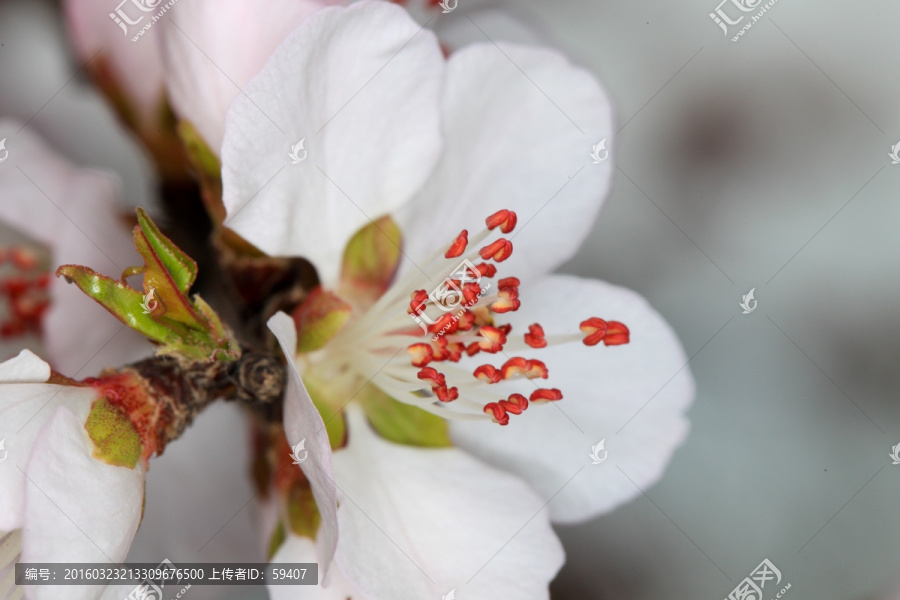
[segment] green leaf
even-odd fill
[[[142,447],[140,436],[128,418],[105,397],[95,402],[85,423],[84,427],[95,446],[93,453],[94,457],[111,465],[127,467],[133,469],[141,457]]]
[[[176,342],[178,337],[171,329],[144,313],[143,304],[144,298],[142,294],[123,283],[95,272],[89,268],[75,265],[62,265],[55,274],[64,277],[68,283],[74,283],[86,294],[99,303],[122,322],[151,339],[164,344]]]
[[[198,269],[196,263],[167,238],[149,218],[143,208],[137,208],[137,216],[139,225],[147,240],[162,263],[162,267],[168,272],[181,294],[187,294],[196,279]]]
[[[150,315],[159,320],[163,318],[183,324],[190,328],[202,330],[208,325],[194,309],[190,302],[179,287],[174,277],[168,270],[161,257],[155,251],[149,238],[138,225],[134,231],[134,243],[137,250],[144,260],[145,264],[143,270],[145,293],[155,290],[155,295],[161,305],[161,310],[154,310]]]
[[[420,408],[397,401],[370,382],[358,396],[371,425],[383,438],[395,443],[420,447],[451,447],[452,443],[449,436],[447,421]]]

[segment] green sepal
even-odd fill
[[[293,485],[288,492],[287,503],[287,509],[288,523],[291,533],[302,537],[306,537],[315,540],[321,521],[321,516],[308,481],[302,480]]]
[[[84,426],[95,447],[92,456],[114,466],[121,466],[133,469],[142,455],[142,445],[140,436],[126,415],[110,403],[105,397],[94,403]]]
[[[267,558],[270,562],[278,550],[287,538],[285,528],[283,522],[278,522],[278,523],[270,538],[267,554]]]
[[[341,295],[348,298],[362,296],[366,297],[369,301],[374,301],[387,290],[397,270],[401,253],[401,245],[402,237],[400,229],[390,216],[384,216],[363,227],[351,237],[344,250],[341,273]]]
[[[435,448],[452,446],[447,421],[420,408],[397,401],[373,384],[369,383],[357,396],[373,429],[386,440],[405,445]]]
[[[313,403],[323,419],[331,448],[336,449],[344,446],[346,433],[346,423],[342,413],[340,399],[329,395],[329,387],[328,382],[323,382],[311,375],[305,375],[302,380]],[[337,407],[336,413],[333,407]]]

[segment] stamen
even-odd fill
[[[502,238],[480,249],[479,253],[483,260],[492,259],[497,262],[502,262],[511,256],[513,249],[512,242],[504,238]]]
[[[543,329],[539,324],[536,323],[529,326],[529,333],[524,334],[524,342],[534,349],[543,348],[547,346],[547,341]]]
[[[517,221],[517,216],[515,212],[503,209],[486,218],[485,222],[490,231],[499,226],[501,231],[504,233],[509,233],[515,228]]]
[[[466,249],[468,242],[468,231],[464,228],[443,256],[446,258],[453,258],[461,256]]]

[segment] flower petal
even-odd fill
[[[23,350],[17,357],[0,364],[0,442],[0,456],[3,460],[0,464],[0,531],[10,531],[21,527],[23,518],[23,502],[25,491],[25,478],[23,473],[34,443],[42,426],[58,406],[65,405],[86,418],[91,404],[96,398],[96,391],[92,388],[70,387],[36,382],[48,379],[50,374],[48,365],[27,350]],[[29,380],[37,383],[23,383]]]
[[[579,321],[593,316],[620,321],[629,327],[632,337],[628,345],[588,347],[578,342],[525,352],[525,356],[543,360],[549,368],[549,379],[540,381],[540,387],[561,389],[565,398],[552,406],[534,406],[502,428],[492,424],[451,422],[451,436],[456,443],[490,463],[525,477],[550,503],[551,514],[554,522],[573,522],[587,519],[612,509],[640,494],[661,477],[675,449],[685,440],[689,425],[684,413],[693,399],[694,385],[681,344],[665,321],[636,293],[603,282],[567,276],[550,276],[536,283],[522,286],[523,309],[508,315],[513,326],[511,337],[527,333],[529,324],[539,322],[548,336],[578,332]],[[605,438],[608,460],[596,465],[590,457],[592,447]]]
[[[0,364],[0,383],[44,383],[51,377],[51,368],[48,364],[30,351],[26,349],[21,351],[17,356]],[[5,405],[5,397],[4,402],[0,402],[0,407]]]
[[[350,410],[349,446],[334,453],[335,470],[341,501],[338,513],[342,534],[336,560],[344,573],[372,598],[398,598],[403,599],[438,598],[455,588],[461,598],[522,600],[549,598],[548,585],[564,561],[563,550],[549,523],[544,504],[522,480],[487,466],[458,449],[423,449],[389,443],[376,436],[357,409]]]
[[[268,326],[277,339],[287,359],[288,367],[288,379],[284,402],[284,428],[289,443],[293,448],[304,439],[309,460],[302,462],[300,467],[310,483],[321,518],[321,524],[317,537],[318,557],[321,578],[326,575],[337,545],[338,527],[336,512],[336,493],[331,448],[323,420],[308,394],[293,361],[296,345],[296,333],[293,320],[285,313],[279,312],[269,319]]]
[[[120,186],[114,177],[97,171],[77,168],[51,150],[27,129],[17,132],[21,127],[9,120],[0,121],[0,139],[6,138],[9,157],[0,170],[0,219],[52,249],[51,272],[62,264],[87,264],[99,272],[118,279],[123,269],[141,262],[132,245],[129,229],[118,213],[121,207],[117,201]],[[103,365],[113,366],[142,358],[152,352],[152,347],[137,333],[126,328],[96,303],[61,278],[51,277],[50,289],[51,304],[43,322],[47,355],[55,369],[69,376],[76,376],[91,358],[116,336],[116,348]]]
[[[414,23],[402,8],[385,2],[363,1],[346,8],[325,8],[301,24],[284,42],[229,109],[223,146],[223,199],[229,215],[225,223],[269,254],[303,256],[314,264],[325,287],[335,287],[344,250],[349,239],[362,227],[404,205],[419,188],[435,164],[440,151],[439,98],[444,61],[434,35]],[[301,140],[305,143],[295,154],[304,161],[292,165],[291,148]]]
[[[479,229],[485,217],[504,208],[518,213],[518,226],[514,233],[515,253],[506,264],[517,276],[548,272],[572,256],[587,235],[610,186],[612,163],[594,165],[590,157],[593,143],[612,138],[612,109],[607,96],[591,74],[570,64],[560,52],[506,43],[477,43],[452,54],[448,63],[443,102],[444,151],[438,166],[420,194],[395,217],[403,231],[406,254],[413,262],[424,258],[443,245],[448,245],[461,229]]]
[[[46,423],[36,440],[25,471],[28,481],[26,485],[22,550],[22,562],[121,562],[125,558],[141,518],[145,469],[141,464],[135,469],[113,466],[93,458],[90,440],[83,426],[85,420],[65,407],[59,407]],[[87,600],[99,596],[101,586],[33,587],[29,597],[35,600]]]
[[[168,93],[175,112],[194,126],[212,150],[218,155],[222,144],[225,115],[231,103],[248,81],[258,73],[269,56],[294,28],[313,13],[333,2],[312,0],[267,0],[249,3],[244,0],[180,0],[167,17],[172,22],[162,24],[163,38],[162,49]]]
[[[319,586],[267,585],[270,600],[346,600],[350,598],[360,598],[364,597],[356,587],[345,577],[340,568],[334,565],[329,572],[327,585],[323,585],[323,575],[319,572]],[[293,535],[289,535],[283,543],[270,562],[277,563],[305,563],[316,562],[316,555],[314,543],[308,538]]]

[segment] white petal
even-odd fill
[[[51,375],[51,370],[49,365],[29,350],[26,349],[21,351],[17,356],[6,361],[0,364],[0,383],[42,383],[47,381]],[[0,400],[0,406],[3,406],[3,400]]]
[[[244,0],[179,0],[169,15],[171,22],[163,24],[163,54],[166,66],[165,75],[169,96],[176,113],[193,124],[212,150],[218,155],[222,143],[225,114],[232,101],[251,78],[257,74],[273,51],[296,26],[313,13],[332,2],[312,0],[266,0],[249,3]]]
[[[555,522],[571,522],[587,519],[612,509],[641,494],[634,484],[645,490],[660,478],[673,454],[687,435],[689,425],[684,413],[694,397],[694,384],[678,339],[665,321],[636,293],[603,282],[567,276],[552,276],[521,288],[522,307],[517,313],[507,313],[513,326],[511,337],[523,335],[530,323],[539,322],[549,337],[555,334],[579,333],[579,322],[592,316],[626,323],[631,333],[629,345],[587,347],[579,342],[524,352],[520,355],[545,361],[549,370],[549,380],[533,380],[541,387],[558,387],[565,397],[554,405],[531,405],[523,415],[513,415],[508,426],[502,427],[492,423],[451,423],[453,441],[491,463],[525,477],[550,503],[552,517]],[[604,439],[608,460],[596,465],[590,457],[592,447]],[[507,357],[500,354],[495,360],[479,354],[480,363],[502,363]],[[515,390],[528,395],[535,387],[523,380]]]
[[[124,327],[119,321],[77,288],[52,275],[61,264],[84,265],[111,277],[119,278],[124,268],[142,263],[131,242],[131,235],[120,214],[123,208],[118,202],[119,182],[111,176],[97,171],[77,168],[51,150],[27,129],[15,133],[21,128],[16,122],[0,120],[0,139],[7,138],[6,146],[9,156],[0,169],[0,219],[51,249],[50,307],[43,321],[47,354],[53,367],[65,375],[76,376],[91,358],[116,336],[119,343],[109,361],[118,364],[136,360],[152,352],[152,346],[137,333]]]
[[[591,147],[605,137],[609,148],[613,133],[611,104],[592,74],[571,65],[560,52],[505,43],[472,45],[452,54],[448,63],[443,105],[444,152],[437,168],[419,195],[399,215],[407,256],[415,263],[450,243],[463,228],[474,234],[484,228],[484,218],[501,208],[517,211],[519,227],[513,232],[515,253],[505,264],[519,277],[550,271],[572,256],[587,235],[610,186],[612,162],[594,165],[590,157]]]
[[[288,379],[284,402],[284,424],[286,436],[292,448],[305,439],[305,447],[309,459],[300,463],[300,467],[309,481],[322,521],[317,535],[318,559],[320,566],[320,576],[324,576],[334,555],[338,537],[338,526],[336,514],[336,493],[332,460],[332,452],[323,420],[310,397],[293,362],[296,346],[296,333],[293,320],[281,311],[269,319],[268,326],[277,339],[288,361]]]
[[[439,96],[444,63],[435,35],[415,24],[402,8],[385,2],[361,2],[346,8],[325,8],[296,28],[228,112],[222,155],[224,200],[229,216],[225,223],[269,254],[303,256],[312,261],[325,285],[335,284],[345,243],[359,228],[405,204],[420,187],[436,162],[440,149]],[[304,139],[303,162],[292,165],[291,147]]]
[[[164,98],[163,68],[159,45],[159,23],[155,24],[141,35],[136,43],[131,39],[162,10],[165,2],[151,0],[144,5],[156,5],[148,11],[137,8],[135,3],[128,2],[120,4],[103,0],[63,0],[68,28],[73,46],[80,61],[91,61],[90,66],[99,69],[101,61],[108,67],[111,75],[139,117],[148,124],[158,122]],[[134,25],[128,25],[125,32],[109,15],[119,9],[132,21],[139,21]]]
[[[376,436],[356,410],[350,412],[349,445],[333,455],[341,500],[338,514],[342,533],[336,561],[346,575],[372,598],[394,598],[402,600],[437,599],[454,589],[460,600],[517,600],[549,598],[547,586],[564,561],[563,550],[550,525],[548,512],[540,498],[520,479],[487,466],[458,449],[423,449],[389,443]]]
[[[4,383],[0,378],[0,438],[3,442],[0,452],[0,494],[0,531],[10,531],[21,527],[23,518],[23,502],[25,491],[25,478],[23,473],[39,431],[56,408],[63,405],[86,419],[90,406],[97,396],[93,388],[72,387],[38,383]],[[0,365],[0,372],[10,373],[9,362],[26,360],[29,353],[26,349],[18,357]],[[28,368],[41,368],[36,364]]]
[[[140,521],[143,495],[144,468],[141,462],[136,469],[113,466],[92,457],[92,444],[83,426],[85,420],[64,407],[59,407],[45,425],[36,441],[25,471],[27,476],[22,551],[22,562],[121,562],[125,558]],[[30,596],[35,600],[85,600],[96,598],[102,589],[98,586],[34,587]]]
[[[337,565],[333,565],[328,573],[328,585],[323,585],[324,580],[321,571],[319,575],[319,586],[267,585],[270,600],[345,600],[349,598],[362,600],[363,596],[360,592],[346,577]],[[314,543],[308,538],[293,535],[289,535],[285,541],[276,553],[270,562],[275,563],[305,563],[316,562],[316,555]]]

